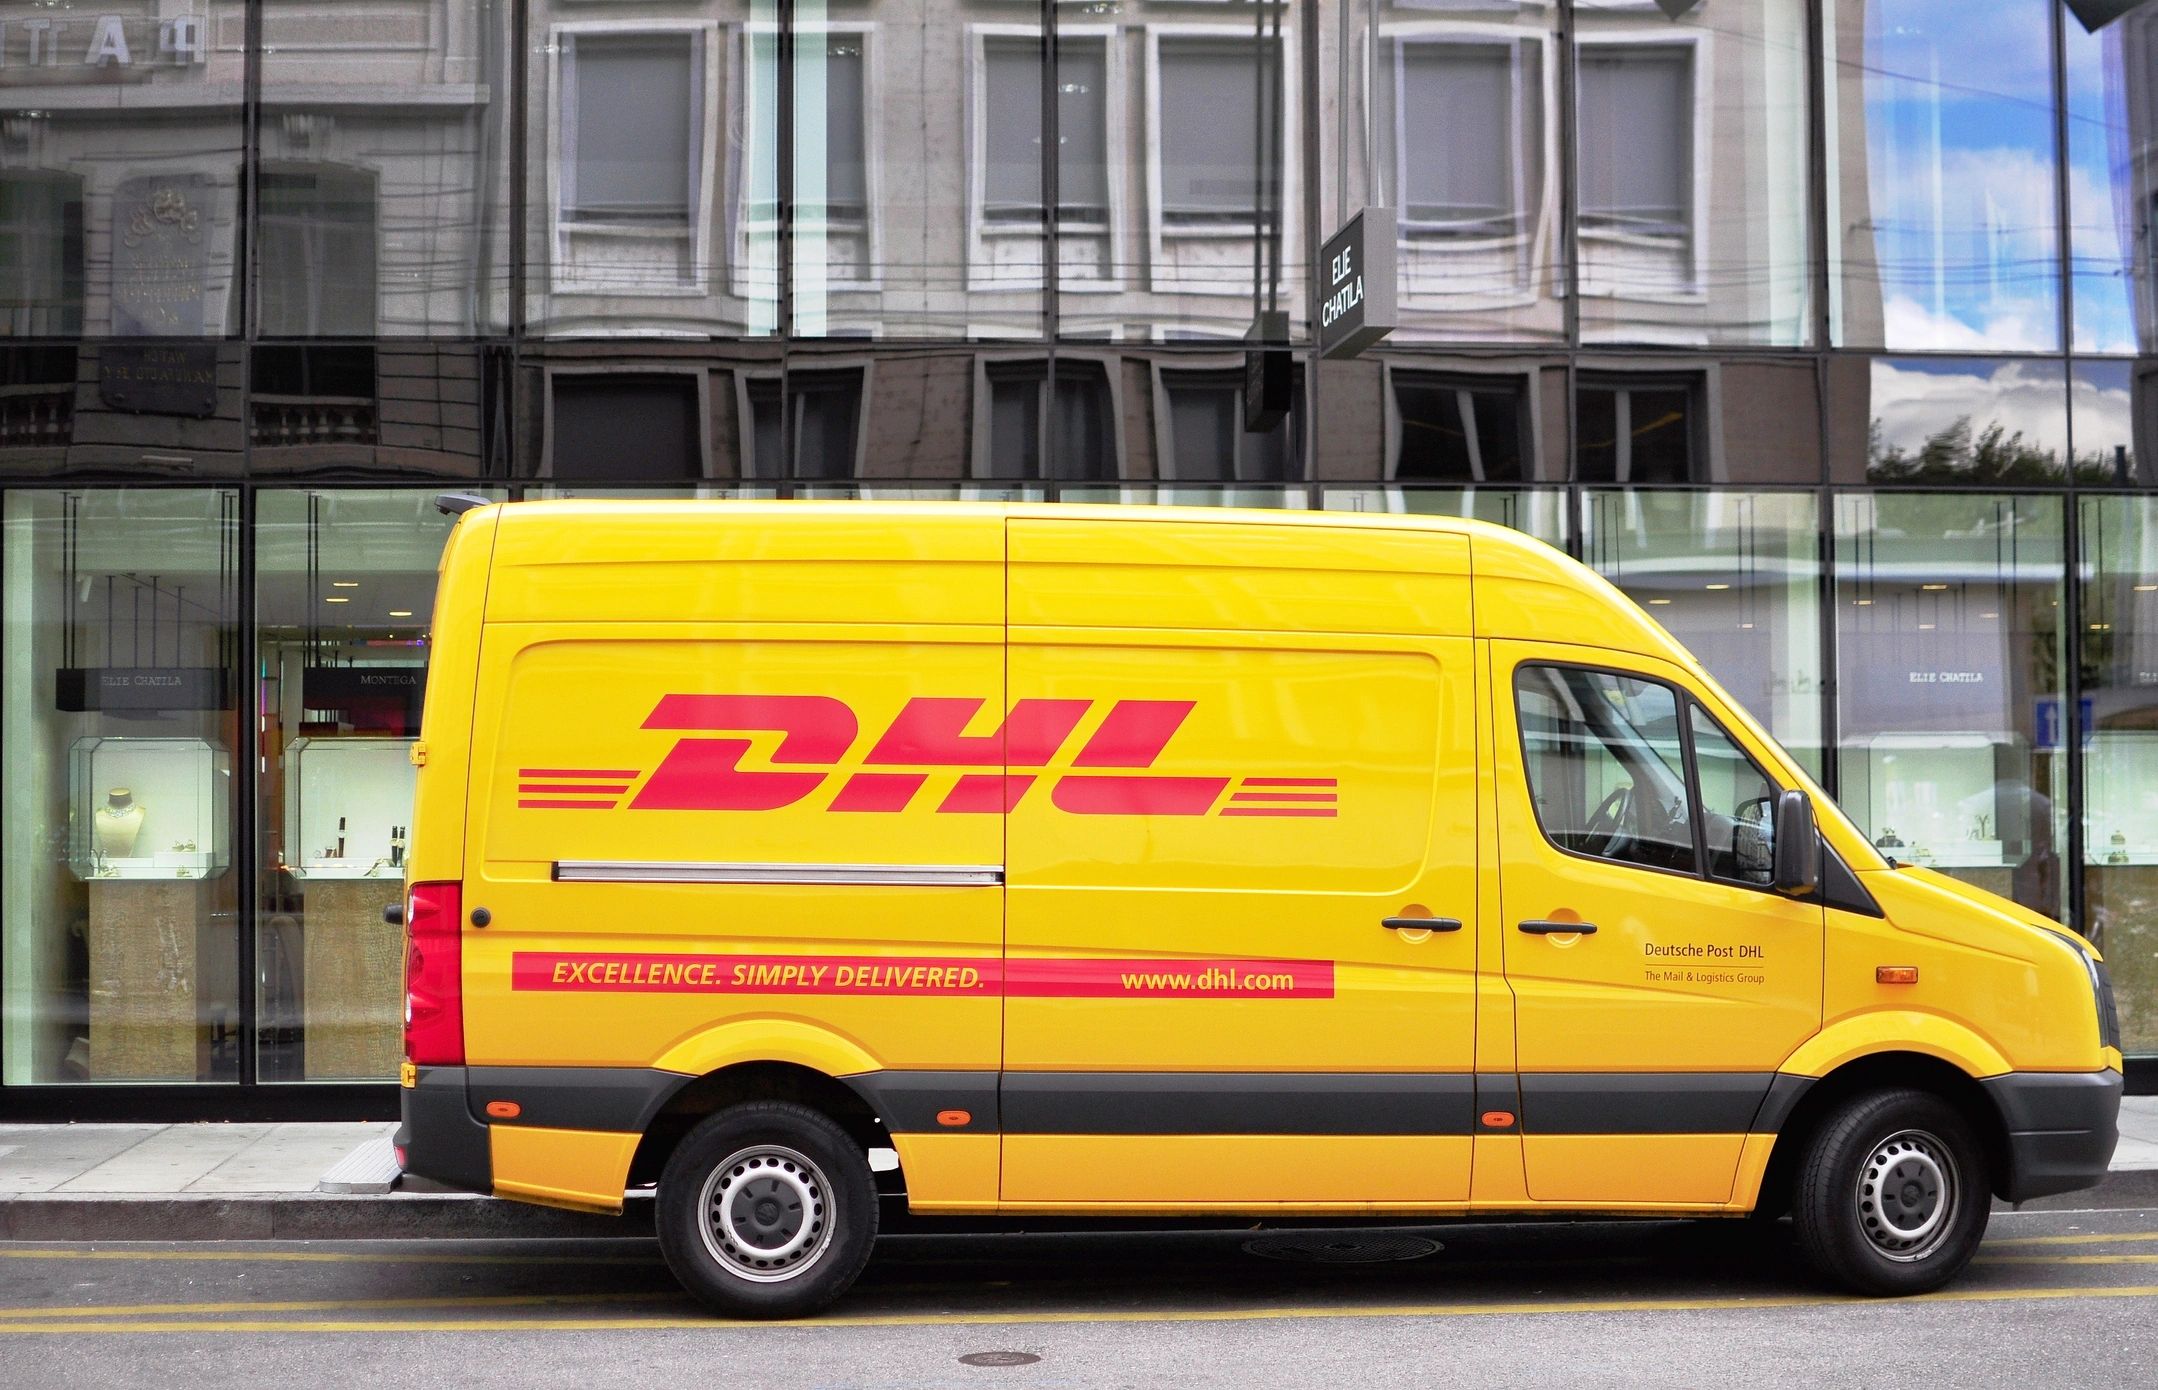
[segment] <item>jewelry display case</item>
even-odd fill
[[[401,929],[384,923],[382,909],[399,897],[416,782],[409,737],[329,736],[296,738],[286,749],[285,859],[300,892],[303,972],[308,1003],[303,1072],[308,1080],[377,1080],[395,1075],[401,1053],[403,941]]]
[[[1878,734],[1864,748],[1862,757],[1846,762],[1845,803],[1860,811],[1877,847],[1898,860],[1947,870],[2010,869],[2030,857],[2035,840],[2051,839],[2050,802],[2016,778],[2003,778],[2001,769],[2027,767],[2026,753],[2016,742],[1980,734]]]
[[[2087,742],[2085,762],[2085,863],[2105,866],[2158,865],[2158,731],[2096,731]]]
[[[70,867],[78,878],[89,880],[179,880],[215,877],[230,867],[226,837],[231,789],[231,760],[227,750],[199,738],[96,736],[78,739],[70,748]]]

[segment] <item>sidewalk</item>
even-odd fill
[[[395,1124],[387,1123],[261,1123],[0,1125],[0,1240],[156,1240],[638,1235],[649,1231],[649,1212],[637,1201],[626,1219],[584,1215],[460,1194],[418,1191],[398,1182],[389,1142]],[[2158,1204],[2158,1095],[2124,1099],[2111,1177],[2100,1191],[2047,1200],[2046,1204],[2087,1205],[2110,1193],[2117,1203]]]

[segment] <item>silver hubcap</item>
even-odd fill
[[[801,1153],[780,1146],[760,1145],[735,1152],[712,1170],[700,1193],[701,1231],[708,1253],[730,1273],[752,1282],[775,1283],[795,1278],[814,1265],[829,1247],[833,1228],[830,1186],[821,1170]]]
[[[1861,1228],[1878,1252],[1896,1262],[1916,1262],[1932,1254],[1946,1238],[1960,1199],[1958,1173],[1953,1156],[1937,1137],[1924,1131],[1906,1130],[1892,1135],[1877,1145],[1861,1167],[1856,1190],[1857,1213]]]

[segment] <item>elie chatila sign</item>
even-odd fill
[[[128,668],[64,668],[56,671],[56,708],[63,712],[101,712],[117,714],[146,714],[173,711],[221,710],[231,707],[231,687],[224,667],[132,667]]]
[[[1352,357],[1383,338],[1396,327],[1396,261],[1397,221],[1392,209],[1367,206],[1324,242],[1321,250],[1319,295],[1317,313],[1320,352],[1326,358]]]

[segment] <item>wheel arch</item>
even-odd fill
[[[837,1077],[800,1062],[762,1059],[735,1062],[695,1077],[673,1091],[648,1124],[631,1161],[628,1184],[633,1188],[656,1182],[667,1161],[683,1138],[703,1119],[730,1106],[748,1101],[773,1100],[793,1102],[822,1113],[839,1125],[866,1152],[894,1147],[883,1120],[859,1090]],[[881,1190],[904,1191],[897,1166],[877,1174]]]
[[[1934,1094],[1953,1106],[1972,1128],[1984,1150],[1990,1190],[2002,1193],[2010,1171],[2006,1122],[1992,1096],[1973,1074],[1935,1054],[1895,1049],[1850,1058],[1810,1084],[1781,1122],[1755,1197],[1755,1210],[1778,1215],[1788,1203],[1798,1167],[1818,1127],[1853,1097],[1873,1091],[1906,1088]]]

